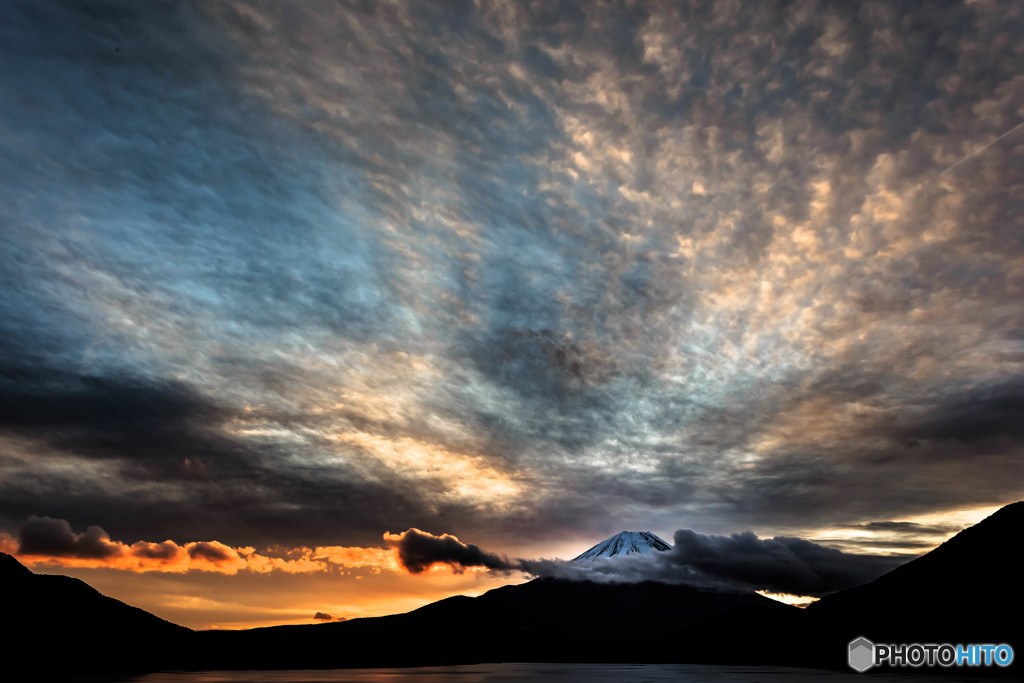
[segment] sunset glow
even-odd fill
[[[73,2],[12,0],[0,20],[0,549],[38,572],[79,577],[105,594],[192,628],[233,628],[385,615],[534,578],[677,582],[804,602],[876,577],[926,552],[1024,493],[1024,4],[1009,2],[441,2]],[[673,549],[632,563],[572,564],[569,559],[622,530],[651,530]]]

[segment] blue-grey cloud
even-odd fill
[[[845,552],[793,537],[759,538],[750,531],[723,536],[701,534],[688,529],[675,531],[674,545],[670,550],[648,554],[568,562],[557,560],[520,560],[519,565],[527,573],[544,577],[612,583],[651,581],[686,584],[717,589],[748,591],[757,590],[795,595],[819,597],[828,593],[868,583],[905,562],[907,558]]]
[[[1011,3],[539,3],[390,4],[134,3],[11,2],[0,30],[0,205],[0,522],[11,529],[33,513],[101,525],[119,537],[222,538],[234,543],[371,542],[383,529],[421,527],[520,541],[608,531],[609,525],[673,529],[683,517],[704,529],[839,527],[1018,499],[1024,318],[1018,303],[1024,280],[1020,192],[1024,132],[998,138],[1021,123],[1024,21]]]

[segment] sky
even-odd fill
[[[618,530],[644,530],[728,557],[741,547],[805,562],[798,540],[840,552],[852,563],[904,561],[1024,494],[1024,11],[1018,2],[314,2],[13,2],[0,23],[0,545],[37,571],[77,575],[104,592],[187,626],[226,628],[383,614],[524,579],[545,560],[569,559]],[[406,565],[403,554],[422,532],[438,560]]]

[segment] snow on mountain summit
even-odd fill
[[[621,557],[629,555],[646,554],[656,551],[668,551],[672,547],[650,531],[623,531],[599,543],[575,558],[571,561],[590,560],[609,557]]]

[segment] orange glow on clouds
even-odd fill
[[[480,505],[507,507],[523,493],[523,487],[517,476],[499,471],[488,465],[482,456],[456,452],[436,444],[405,437],[386,438],[362,432],[353,431],[328,435],[329,439],[337,443],[359,447],[389,469],[400,475],[442,480],[445,484],[443,498],[470,502]]]
[[[233,547],[218,541],[124,543],[113,539],[98,527],[90,527],[86,535],[69,532],[76,541],[90,534],[91,545],[84,551],[22,552],[20,538],[0,532],[0,551],[8,552],[38,573],[70,575],[83,580],[104,593],[190,628],[247,628],[287,624],[312,624],[317,611],[348,618],[402,613],[455,594],[476,595],[509,582],[508,575],[492,575],[484,567],[456,567],[439,562],[418,573],[409,571],[400,561],[398,544],[407,532],[382,534],[385,547],[332,546],[302,547]]]
[[[402,569],[397,556],[397,550],[393,548],[326,546],[316,548],[314,552],[315,556],[333,564],[349,568],[371,567],[380,570],[398,571]],[[385,533],[385,540],[389,535]]]
[[[103,552],[95,556],[75,556],[20,552],[17,542],[13,543],[15,554],[27,565],[53,565],[67,567],[106,568],[143,573],[152,571],[180,573],[196,570],[226,574],[234,574],[243,569],[254,571],[270,571],[268,561],[278,558],[265,558],[252,552],[252,548],[233,548],[217,541],[190,542],[180,545],[170,540],[157,543],[142,541],[129,545],[104,536],[100,541]]]
[[[331,572],[332,568],[367,569],[372,573],[390,572],[411,573],[402,564],[395,544],[403,539],[405,532],[399,534],[384,532],[383,537],[390,547],[327,546],[267,549],[261,553],[251,546],[233,547],[214,540],[179,544],[169,540],[157,543],[144,541],[128,544],[112,539],[103,531],[99,541],[100,549],[89,556],[21,552],[19,540],[8,534],[0,534],[0,551],[15,555],[28,566],[46,566],[113,569],[138,573],[154,572],[181,573],[196,571],[233,575],[241,571],[264,574],[276,571],[292,574]],[[454,571],[447,564],[437,563],[429,571]]]

